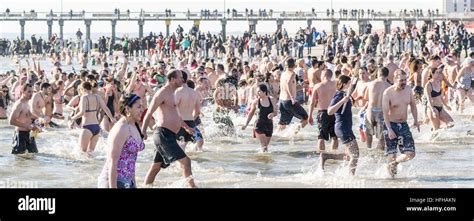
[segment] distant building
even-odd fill
[[[474,0],[443,0],[443,12],[446,13],[451,13],[455,12],[459,13],[468,12],[474,12]]]

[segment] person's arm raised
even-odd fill
[[[137,73],[135,71],[132,75],[132,78],[129,83],[125,91],[127,93],[132,93],[133,88],[135,85],[137,77]]]

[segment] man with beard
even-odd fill
[[[413,126],[417,127],[418,131],[420,131],[417,113],[416,103],[413,95],[409,87],[406,87],[407,81],[407,74],[401,70],[397,70],[394,74],[394,85],[386,89],[383,95],[382,101],[383,115],[385,126],[385,141],[386,143],[385,154],[389,156],[388,171],[393,178],[397,172],[397,166],[399,163],[409,161],[415,157],[415,144],[407,122],[408,110],[408,106],[410,106],[414,121]],[[396,155],[398,148],[402,154],[397,157]]]

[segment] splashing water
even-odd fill
[[[192,160],[193,176],[198,187],[212,187],[216,188],[229,187],[235,188],[248,187],[305,187],[358,188],[450,187],[474,187],[473,161],[474,157],[474,135],[468,135],[466,131],[474,129],[474,122],[469,118],[474,112],[474,105],[467,100],[465,114],[450,112],[456,122],[453,128],[439,130],[436,136],[430,131],[431,125],[421,125],[421,133],[411,129],[415,140],[417,156],[411,161],[399,165],[396,178],[391,178],[386,167],[387,160],[381,151],[367,149],[364,143],[359,142],[360,157],[355,176],[348,175],[348,169],[344,162],[327,160],[324,172],[320,167],[319,156],[316,152],[317,138],[317,126],[308,125],[304,128],[298,128],[299,122],[296,118],[285,130],[277,131],[278,116],[273,119],[275,127],[268,153],[259,153],[260,147],[258,140],[252,137],[252,125],[243,131],[239,128],[247,121],[244,115],[229,113],[235,128],[235,133],[224,136],[219,128],[215,126],[212,117],[213,105],[203,108],[204,115],[202,132],[205,140],[203,152],[193,151],[194,144],[188,144],[187,154]],[[106,134],[102,134],[93,153],[89,155],[82,152],[78,146],[79,129],[75,130],[67,129],[64,121],[55,121],[63,128],[50,128],[38,135],[37,142],[40,153],[31,159],[23,159],[10,154],[13,131],[13,127],[9,126],[6,120],[1,120],[0,125],[0,179],[9,179],[15,181],[36,181],[40,188],[60,187],[71,188],[83,187],[90,188],[97,188],[97,179],[105,162],[107,146]],[[182,177],[182,169],[178,163],[174,163],[168,168],[162,169],[156,178],[153,188],[181,188],[186,187],[187,180]],[[139,153],[136,168],[136,179],[138,188],[147,187],[142,184],[147,171],[153,161],[154,147],[152,139],[147,139],[145,150]],[[0,60],[0,72],[10,69],[17,69],[5,60]],[[358,138],[357,127],[358,119],[355,114],[353,130]],[[42,61],[41,66],[48,70],[52,67],[48,62]],[[63,70],[70,71],[72,66],[64,66]],[[340,145],[338,152],[343,152],[344,146]],[[418,109],[421,115],[421,105]],[[410,116],[408,121],[413,122]],[[66,111],[65,116],[70,114]]]

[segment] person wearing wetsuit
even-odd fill
[[[246,123],[242,128],[242,130],[245,130],[252,118],[256,110],[258,110],[258,117],[255,123],[254,133],[254,137],[258,138],[261,144],[262,152],[267,152],[268,148],[273,132],[273,118],[278,114],[277,107],[273,100],[269,95],[268,87],[264,84],[259,84],[257,92],[258,98],[251,102],[250,112],[249,112]]]

